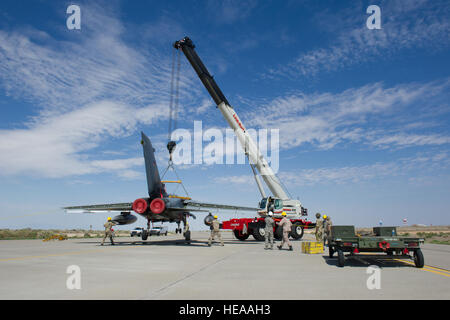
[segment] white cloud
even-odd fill
[[[329,93],[293,94],[277,98],[244,115],[248,127],[280,128],[280,149],[286,149],[308,143],[323,149],[329,149],[343,142],[356,142],[378,147],[393,146],[403,147],[414,145],[429,145],[444,144],[450,142],[449,138],[445,133],[419,133],[411,130],[421,127],[417,124],[433,110],[442,115],[449,112],[448,97],[450,82],[448,79],[443,81],[439,81],[422,84],[401,84],[387,89],[380,83],[369,84],[359,88],[352,88],[336,94]],[[408,126],[411,123],[415,125]]]
[[[396,161],[386,162],[379,162],[367,165],[357,166],[333,167],[328,167],[309,169],[304,169],[296,171],[287,171],[281,172],[278,176],[283,183],[290,186],[309,186],[325,184],[338,184],[359,183],[381,178],[401,176],[407,177],[410,182],[417,183],[417,181],[430,181],[431,174],[442,170],[450,165],[450,159],[446,152],[435,155],[418,155],[414,157],[403,158]],[[214,180],[219,183],[245,186],[252,185],[257,186],[252,175],[240,175],[238,176],[230,176],[218,177]]]
[[[369,15],[365,15],[365,9],[359,4],[349,9],[344,9],[340,12],[330,12],[326,14],[322,14],[315,20],[324,21],[321,25],[327,25],[328,19],[330,25],[325,28],[331,30],[336,40],[332,42],[330,46],[315,49],[299,54],[297,58],[286,66],[280,66],[275,69],[271,69],[266,76],[275,75],[288,75],[292,77],[303,76],[313,76],[322,71],[328,72],[337,70],[367,61],[372,61],[374,57],[381,57],[385,59],[403,49],[427,48],[429,51],[447,47],[450,43],[450,23],[448,19],[450,8],[446,1],[420,1],[388,1],[380,4],[381,10],[382,30],[369,30],[365,23]],[[336,25],[339,19],[340,32],[336,35]]]
[[[135,166],[141,166],[144,161],[140,158],[101,160],[93,159],[96,155],[89,155],[87,152],[99,146],[106,136],[117,137],[134,132],[138,123],[150,123],[164,116],[159,105],[136,108],[113,102],[103,101],[64,114],[42,118],[25,129],[0,130],[0,174],[7,175],[23,173],[55,178],[104,172],[117,172],[118,174],[130,176],[128,169]]]
[[[0,129],[0,175],[29,174],[54,178],[103,172],[113,172],[126,179],[136,177],[138,173],[130,169],[143,163],[137,158],[119,159],[103,159],[109,155],[101,150],[100,155],[92,152],[110,137],[119,138],[134,133],[140,124],[150,124],[156,120],[167,119],[171,68],[170,58],[155,49],[132,45],[126,41],[126,30],[109,4],[105,8],[93,3],[83,5],[83,20],[81,33],[64,30],[65,40],[57,40],[45,32],[28,27],[12,31],[0,30],[0,82],[6,94],[20,101],[26,101],[35,106],[32,118],[15,120],[16,124],[22,122],[20,129]],[[192,79],[181,73],[180,82],[180,98],[186,106],[195,101],[197,89],[191,85]],[[161,31],[158,23],[153,29],[149,23],[146,30],[148,37],[156,37]],[[109,156],[116,157],[121,156],[110,152]]]

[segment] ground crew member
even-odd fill
[[[109,237],[111,242],[111,245],[114,245],[113,236],[113,232],[112,227],[117,224],[116,223],[112,221],[111,217],[108,217],[108,221],[104,224],[105,230],[105,234],[102,241],[101,245],[103,246],[106,238]]]
[[[215,240],[216,235],[219,239],[221,243],[221,246],[224,246],[223,240],[222,240],[220,232],[220,223],[218,220],[217,214],[216,216],[215,214],[214,219],[211,224],[211,234],[208,240],[208,246],[211,246],[213,240]]]
[[[324,224],[323,224],[324,222],[322,218],[320,213],[316,213],[316,222],[315,233],[316,241],[318,242],[322,242],[323,240]]]
[[[270,211],[265,219],[265,249],[273,249],[274,240],[274,228],[275,222],[273,219],[273,213],[274,212]]]
[[[281,221],[277,223],[279,226],[283,228],[283,238],[281,244],[278,246],[277,246],[280,251],[286,242],[287,243],[289,247],[289,250],[292,251],[293,249],[290,241],[289,240],[289,232],[290,234],[292,228],[292,224],[290,220],[286,218],[286,214],[283,210],[282,215],[283,217]]]
[[[331,228],[332,224],[331,219],[329,216],[324,215],[325,220],[324,225],[324,246],[329,243],[329,239],[331,236]]]

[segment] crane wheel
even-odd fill
[[[290,234],[290,235],[293,239],[298,240],[302,238],[304,234],[304,230],[301,224],[300,223],[296,223],[294,224],[293,225]]]
[[[264,241],[265,239],[265,232],[264,227],[258,226],[254,227],[256,228],[252,228],[252,234],[255,240],[260,241]]]
[[[281,241],[283,238],[283,228],[279,226],[277,226],[274,233],[274,238],[279,241]]]
[[[233,232],[236,238],[241,241],[245,241],[249,236],[248,232],[247,234],[243,234],[238,231],[240,230],[235,230],[237,229],[233,230]]]

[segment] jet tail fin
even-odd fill
[[[153,147],[149,138],[141,131],[142,138],[141,143],[143,147],[143,150],[145,162],[146,173],[148,189],[149,198],[162,197],[168,196],[166,192],[160,178],[156,161],[154,153],[155,149]]]

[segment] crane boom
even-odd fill
[[[273,195],[281,199],[289,199],[279,180],[273,171],[242,123],[237,114],[231,106],[211,75],[195,51],[193,42],[187,37],[174,43],[174,48],[181,49],[194,69],[224,117],[227,121],[229,125],[234,131],[250,162],[255,166]]]
[[[190,38],[187,37],[175,42],[173,46],[177,50],[181,49],[184,54],[202,82],[231,128],[233,129],[251,165],[255,167],[258,171],[275,198],[280,199],[283,205],[278,205],[278,207],[291,213],[297,215],[305,215],[307,211],[301,207],[300,201],[289,198],[280,181],[273,171],[242,123],[239,117],[226,98],[198,55],[195,50],[195,46]],[[274,204],[273,199],[265,197],[262,191],[263,199],[260,204],[261,208],[265,207],[267,213],[269,200]],[[258,187],[261,192],[261,187],[257,179]],[[275,210],[277,205],[275,203]]]

